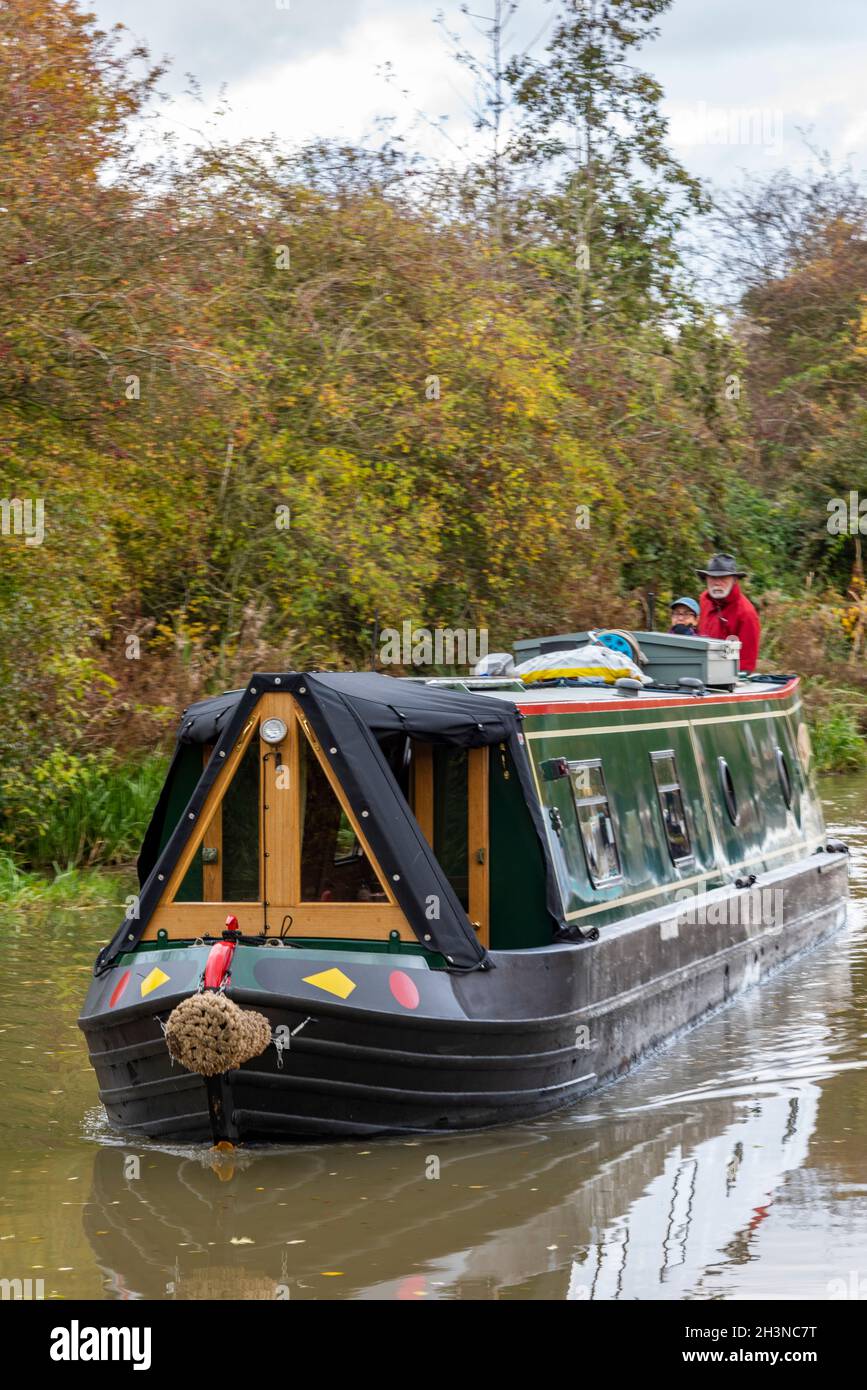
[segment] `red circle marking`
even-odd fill
[[[109,1007],[113,1009],[123,995],[130,978],[131,972],[128,968],[122,976],[116,985],[109,1000]]]
[[[399,1004],[408,1009],[417,1009],[420,999],[419,992],[415,983],[408,974],[400,970],[393,970],[389,977],[389,986],[393,996]]]

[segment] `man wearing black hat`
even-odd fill
[[[700,595],[700,613],[697,635],[711,638],[738,638],[741,643],[739,670],[753,672],[757,662],[760,637],[760,622],[756,609],[741,591],[738,580],[746,576],[745,572],[737,570],[735,558],[725,553],[712,556],[706,569],[699,569],[695,572],[706,581],[706,590]]]

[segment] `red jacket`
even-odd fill
[[[697,632],[699,636],[718,639],[737,638],[742,642],[738,669],[752,673],[757,663],[760,636],[760,622],[756,609],[740,590],[739,584],[736,580],[730,593],[723,601],[712,599],[706,589],[700,596],[700,614]]]

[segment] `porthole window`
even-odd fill
[[[651,761],[668,849],[673,863],[678,866],[693,859],[688,827],[675,756],[672,750],[651,752]]]
[[[782,791],[786,806],[790,809],[792,805],[792,782],[788,763],[784,752],[778,745],[775,749],[775,760]]]
[[[728,764],[725,758],[721,757],[718,760],[718,771],[721,791],[728,815],[733,825],[738,825],[739,816],[736,792]]]

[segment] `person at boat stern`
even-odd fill
[[[671,623],[669,635],[698,636],[697,625],[700,614],[699,604],[692,597],[681,597],[673,602],[670,607]]]
[[[760,621],[756,609],[742,591],[738,581],[747,577],[746,572],[737,569],[735,557],[727,554],[716,554],[709,560],[707,568],[695,571],[706,583],[706,588],[700,597],[700,613],[696,635],[717,639],[738,638],[741,643],[739,669],[748,673],[754,672],[757,663],[760,640]]]

